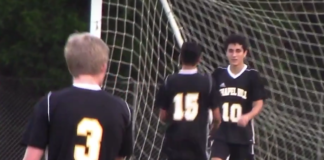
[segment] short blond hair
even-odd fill
[[[80,75],[85,74],[94,75],[99,74],[102,70],[103,65],[108,63],[109,53],[109,48],[106,43],[102,40],[88,33],[74,33],[69,36],[66,43],[64,50],[64,55],[69,71],[73,77],[77,77]]]

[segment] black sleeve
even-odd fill
[[[30,146],[42,149],[45,149],[48,143],[49,127],[48,117],[47,108],[47,97],[43,98],[36,104],[31,118],[27,125],[25,132],[23,136],[23,141],[22,139],[21,145],[26,146]]]
[[[218,106],[219,108],[220,96],[221,98],[220,93],[218,87],[217,88],[216,83],[213,77],[211,76],[210,75],[211,90],[209,96],[209,105],[211,110],[212,108],[212,110],[217,108]]]
[[[210,109],[214,110],[215,109],[218,107],[219,107],[220,103],[220,93],[218,89],[215,85],[215,82],[212,83],[212,88],[209,99],[210,101],[209,103]]]
[[[260,76],[258,72],[257,71],[253,71],[253,74],[255,74],[251,76],[252,78],[252,90],[251,88],[252,93],[251,97],[252,101],[263,100],[264,100],[268,97],[266,97],[266,92],[264,86],[264,85]]]
[[[218,77],[220,73],[220,69],[216,68],[218,69],[215,69],[213,73],[211,75],[215,82],[216,82],[217,78]]]
[[[123,138],[121,147],[118,154],[119,157],[127,157],[132,155],[133,149],[133,128],[132,115],[132,111],[129,107],[127,103],[124,104],[126,104],[125,108],[127,108],[126,112],[127,118],[128,123],[125,130],[123,134]]]
[[[155,102],[154,106],[157,107],[162,108],[160,109],[168,110],[171,104],[170,99],[170,94],[168,92],[166,85],[167,85],[166,81],[167,81],[167,77],[166,79],[160,86],[158,91],[157,92],[155,99]]]

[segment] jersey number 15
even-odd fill
[[[185,94],[181,93],[179,93],[174,97],[173,102],[174,100],[174,107],[173,120],[178,121],[184,120],[189,121],[193,121],[196,117],[198,114],[199,106],[198,101],[199,93],[189,93]]]

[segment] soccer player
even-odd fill
[[[220,104],[221,122],[218,129],[213,133],[214,140],[212,148],[212,160],[225,160],[230,154],[230,160],[254,160],[253,149],[254,137],[253,118],[261,112],[265,98],[266,98],[264,86],[257,71],[248,67],[244,62],[244,60],[247,54],[248,50],[247,40],[242,35],[230,35],[225,42],[226,54],[230,64],[227,68],[218,68],[212,73],[216,85],[221,95],[218,100],[219,104]]]
[[[64,54],[68,69],[73,78],[73,86],[68,87],[55,92],[51,92],[37,103],[23,138],[22,144],[27,146],[23,160],[40,160],[47,147],[47,152],[45,156],[50,160],[111,160],[122,159],[127,156],[131,155],[133,146],[132,141],[132,126],[130,109],[125,101],[102,90],[100,86],[103,82],[107,66],[109,54],[109,48],[102,40],[87,33],[77,33],[71,35],[68,39],[65,47]]]
[[[182,45],[180,57],[182,64],[182,68],[179,73],[173,74],[165,78],[164,82],[160,87],[155,100],[155,106],[160,108],[160,119],[166,122],[167,126],[163,147],[163,153],[167,156],[168,160],[207,160],[208,155],[206,155],[208,132],[209,109],[215,109],[217,105],[213,102],[215,94],[219,91],[215,92],[211,75],[205,75],[198,73],[197,66],[201,57],[201,50],[197,43],[186,42]]]

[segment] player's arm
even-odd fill
[[[169,101],[170,101],[169,98],[169,94],[167,93],[166,84],[167,83],[162,83],[164,84],[161,84],[155,98],[155,107],[158,107],[160,109],[159,116],[160,120],[165,121],[167,117],[167,112],[170,106]]]
[[[252,110],[248,113],[246,115],[250,118],[248,119],[252,119],[256,116],[261,112],[263,107],[264,101],[266,98],[266,94],[265,90],[264,85],[262,82],[261,78],[258,72],[254,71],[253,71],[254,73],[252,81],[252,96],[253,106]]]
[[[132,116],[132,112],[127,103],[125,101],[124,104],[122,107],[124,110],[124,116],[126,123],[127,121],[125,132],[124,130],[122,144],[117,157],[116,160],[123,160],[127,157],[132,155],[133,149],[133,135]]]
[[[125,159],[127,157],[131,156],[133,151],[133,135],[132,122],[130,122],[127,127],[123,135],[123,139],[121,148],[120,148],[118,156],[116,159]]]
[[[48,130],[49,128],[48,123],[47,106],[47,102],[46,98],[42,98],[36,105],[34,109],[34,111],[30,120],[28,124],[21,143],[23,146],[27,146],[23,160],[40,160],[48,143]]]
[[[218,107],[214,109],[213,112],[213,120],[212,125],[213,123],[212,127],[212,131],[214,129],[217,129],[219,126],[221,122],[221,116],[219,107]]]
[[[217,108],[216,108],[212,110],[213,112],[213,119],[211,128],[211,132],[212,132],[218,128],[221,122],[220,114],[220,110],[218,106]]]
[[[221,117],[219,105],[220,99],[220,94],[217,87],[216,88],[216,83],[214,79],[212,77],[211,84],[211,88],[212,86],[209,98],[210,102],[209,106],[213,113],[213,117],[212,128],[211,130],[217,129],[221,122]],[[213,73],[213,77],[214,75],[216,73]]]

